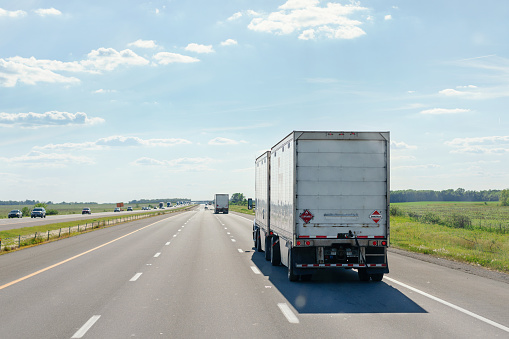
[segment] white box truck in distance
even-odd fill
[[[221,213],[228,214],[229,206],[229,195],[227,194],[215,194],[214,199],[214,207],[215,205],[214,213],[217,214],[221,212]]]
[[[336,132],[294,131],[272,148],[270,153],[269,206],[269,230],[260,241],[270,243],[270,259],[273,265],[282,264],[287,267],[289,280],[309,279],[316,270],[336,268],[356,269],[361,281],[382,281],[384,273],[389,273],[387,258],[387,249],[389,242],[389,221],[390,167],[389,163],[390,139],[389,132]],[[255,224],[261,225],[257,213]],[[257,202],[261,197],[256,196]]]

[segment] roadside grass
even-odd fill
[[[255,211],[253,209],[251,210],[248,209],[247,206],[241,205],[236,205],[230,204],[229,207],[230,210],[236,212],[242,213],[250,215],[255,215]]]
[[[391,246],[410,251],[427,254],[446,259],[463,262],[509,273],[509,234],[500,234],[491,232],[487,232],[477,229],[458,229],[436,224],[428,224],[416,221],[407,216],[391,216]]]

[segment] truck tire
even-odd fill
[[[271,237],[265,237],[265,257],[266,261],[270,261],[271,259]]]
[[[257,231],[256,238],[256,248],[257,252],[262,252],[261,246],[260,231]]]
[[[374,273],[376,274],[371,274],[371,278],[374,282],[378,282],[382,281],[384,274],[385,273]]]
[[[370,280],[370,276],[367,272],[365,268],[359,268],[358,271],[358,276],[360,281],[362,281],[366,282]]]
[[[293,282],[298,281],[300,276],[297,274],[295,274],[294,268],[294,264],[292,256],[292,249],[289,249],[288,254],[288,277],[289,281]]]
[[[281,262],[280,244],[277,237],[274,236],[270,238],[272,239],[271,240],[270,259],[272,266],[278,266],[282,263]]]

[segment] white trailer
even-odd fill
[[[390,167],[389,162],[390,132],[336,132],[294,131],[272,148],[270,154],[270,228],[271,260],[273,265],[282,264],[287,267],[289,280],[310,279],[313,273],[320,269],[343,268],[357,270],[361,281],[382,281],[384,273],[388,273],[387,250],[389,243],[389,221]]]
[[[214,199],[214,207],[215,205],[214,213],[217,214],[219,213],[228,214],[229,208],[229,195],[227,194],[215,194]]]
[[[264,251],[266,260],[270,260],[271,235],[270,230],[270,184],[270,151],[267,151],[257,158],[255,162],[255,217],[253,225],[253,239],[255,247],[258,252]]]

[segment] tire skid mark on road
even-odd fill
[[[483,317],[465,309],[439,298],[427,293],[408,285],[391,278],[385,276],[385,279],[408,289],[424,296],[428,298],[436,301],[442,304],[452,308],[486,323],[502,330],[509,333],[509,327],[504,326],[489,319]]]

